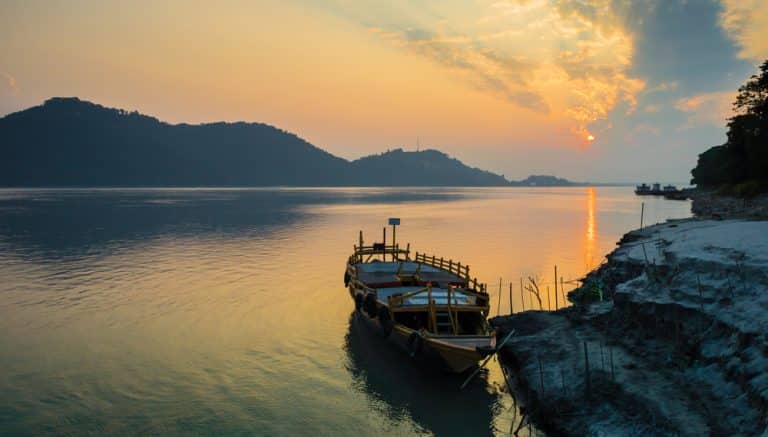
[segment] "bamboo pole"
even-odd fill
[[[522,310],[525,311],[525,302],[524,295],[523,280],[521,276],[520,279],[520,288],[521,300]]]
[[[432,291],[431,282],[427,283],[428,295],[428,304],[429,312],[428,310],[429,319],[429,323],[431,326],[430,332],[436,333],[436,322],[434,314],[434,303],[432,299]]]
[[[640,229],[643,229],[644,213],[644,202],[642,202],[641,205],[641,216],[640,225]]]
[[[567,300],[566,297],[564,293],[564,281],[562,275],[560,278],[560,287],[564,306],[568,305],[567,304]]]
[[[510,310],[510,314],[514,314],[513,297],[513,286],[511,281],[509,284],[509,292]]]
[[[555,265],[554,268],[554,287],[555,303],[555,307],[557,311],[559,308],[558,299],[557,278],[558,278],[557,271],[557,265]]]
[[[497,312],[497,316],[500,315],[501,294],[502,288],[502,279],[500,276],[499,283],[498,295]]]
[[[551,287],[547,286],[547,294],[548,306],[548,310],[551,311],[551,297],[550,288]]]
[[[451,324],[452,330],[455,336],[455,330],[453,324],[453,320],[451,308],[451,285],[449,284],[447,288],[447,301],[448,313]]]
[[[385,261],[386,261],[386,227],[384,227],[383,230],[383,247],[382,260]]]
[[[396,246],[396,225],[393,224],[392,227],[392,236],[393,246]],[[397,256],[397,252],[396,252],[392,255],[393,257],[393,261],[395,261],[395,257]]]

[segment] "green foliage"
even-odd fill
[[[723,196],[731,196],[743,198],[752,198],[762,193],[765,189],[765,184],[757,180],[752,180],[735,184],[726,183],[720,186],[715,192],[715,194]]]
[[[713,147],[699,155],[697,166],[692,171],[692,183],[702,187],[715,188],[733,184],[732,192],[736,195],[749,196],[756,195],[755,190],[759,191],[768,187],[768,60],[761,65],[759,74],[753,75],[740,89],[733,107],[737,114],[728,121],[727,143]]]
[[[753,180],[742,183],[733,186],[733,195],[743,198],[749,198],[754,197],[761,193],[764,189],[763,185],[760,181]]]
[[[604,286],[601,280],[591,280],[586,282],[580,287],[569,293],[569,299],[574,302],[581,303],[588,303],[602,301],[604,300]]]
[[[744,159],[738,151],[729,147],[727,145],[716,146],[709,149],[700,155],[697,166],[692,171],[693,179],[692,183],[706,187],[717,187],[725,185],[737,183],[740,175],[744,173],[745,167]]]

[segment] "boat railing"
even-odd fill
[[[470,269],[468,265],[463,265],[459,262],[455,262],[451,259],[439,258],[434,255],[429,255],[422,253],[416,252],[414,259],[417,263],[421,263],[447,271],[465,280],[467,286],[479,291],[486,292],[486,284],[479,283],[476,278],[471,278],[469,273]]]
[[[410,257],[410,244],[407,244],[406,249],[401,249],[399,244],[390,245],[386,245],[382,243],[375,243],[369,246],[361,245],[353,245],[354,250],[348,261],[349,264],[365,263],[371,260],[371,258],[380,254],[385,262],[390,255],[393,262],[408,262],[413,261],[420,264],[428,265],[452,273],[464,280],[467,288],[480,293],[487,293],[487,284],[478,282],[477,278],[470,277],[470,269],[468,265],[462,265],[461,262],[455,262],[451,259],[447,259],[443,257],[416,252],[413,260]]]
[[[429,255],[422,253],[416,252],[414,260],[418,262],[448,271],[460,277],[469,279],[469,265],[463,265],[459,262],[455,262],[451,259],[446,259],[443,257],[438,258],[434,255]]]
[[[405,249],[400,248],[399,244],[390,245],[386,245],[382,243],[376,243],[369,246],[359,245],[353,245],[354,249],[352,257],[354,262],[367,262],[375,255],[381,255],[386,261],[388,254],[393,261],[406,261],[410,259],[410,245],[409,243]],[[405,259],[401,258],[402,255]]]

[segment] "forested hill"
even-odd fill
[[[0,162],[0,185],[9,186],[191,186],[334,185],[352,181],[349,163],[314,146],[294,135],[264,124],[252,123],[216,123],[196,125],[172,125],[138,113],[108,108],[74,98],[53,98],[41,105],[0,118],[0,144],[4,158]]]
[[[412,151],[404,151],[400,148],[382,154],[369,156],[355,160],[351,164],[359,178],[361,185],[386,186],[503,186],[511,184],[502,176],[475,168],[468,167],[458,160],[436,150]]]
[[[110,108],[73,98],[52,98],[41,105],[0,118],[0,186],[327,186],[388,185],[439,186],[502,186],[510,183],[501,176],[469,167],[439,151],[405,152],[400,149],[350,162],[327,153],[295,135],[265,124],[251,123],[170,124],[139,113]]]

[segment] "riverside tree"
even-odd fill
[[[768,190],[768,59],[759,68],[759,73],[754,75],[741,87],[733,105],[735,114],[727,123],[728,130],[726,143],[709,149],[700,155],[696,166],[692,171],[692,183],[704,188],[719,188],[724,191],[743,196],[749,196]]]

